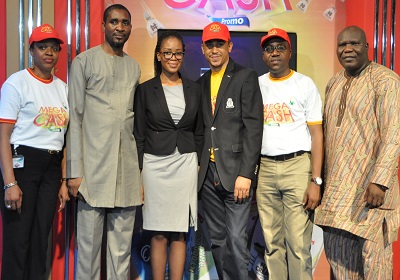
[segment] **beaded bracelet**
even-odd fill
[[[13,186],[18,184],[17,181],[15,181],[6,185],[4,185],[4,190],[5,190]]]

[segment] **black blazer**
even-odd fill
[[[138,153],[140,170],[143,166],[143,154],[147,153],[155,155],[167,155],[172,154],[177,146],[180,153],[184,153],[197,152],[200,160],[203,135],[203,127],[200,107],[200,88],[196,83],[188,79],[182,77],[184,96],[186,105],[184,115],[176,126],[170,114],[159,75],[154,78],[147,81],[139,85],[136,91],[134,101],[134,135],[136,142]]]
[[[239,175],[251,179],[253,187],[256,180],[259,159],[261,148],[263,129],[263,108],[262,97],[259,86],[257,73],[253,70],[237,64],[231,59],[230,59],[221,82],[217,97],[215,111],[213,117],[211,110],[210,86],[211,72],[206,72],[197,82],[200,84],[202,92],[201,102],[204,122],[204,148],[202,153],[198,185],[199,191],[204,181],[208,166],[211,146],[213,147],[216,167],[222,184],[225,189],[229,191],[234,191],[235,181]]]

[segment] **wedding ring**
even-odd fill
[[[5,205],[6,208],[11,209],[11,205],[7,204],[8,205]]]

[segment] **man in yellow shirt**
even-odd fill
[[[202,38],[202,50],[210,66],[210,71],[206,72],[198,81],[202,90],[201,103],[205,128],[204,137],[204,146],[201,159],[199,178],[199,188],[206,222],[212,245],[211,248],[219,279],[248,279],[247,268],[249,257],[246,229],[253,191],[251,187],[255,181],[258,166],[263,126],[263,117],[262,100],[258,82],[258,74],[253,70],[237,64],[228,56],[233,46],[227,26],[216,21],[204,27]]]

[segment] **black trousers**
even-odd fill
[[[14,169],[14,173],[19,186],[23,192],[22,199],[21,214],[14,210],[8,210],[4,204],[4,191],[1,191],[0,205],[3,221],[3,244],[2,267],[2,280],[46,280],[46,264],[48,239],[57,205],[58,197],[58,193],[60,185],[62,152],[55,154],[51,154],[46,151],[20,145],[17,149],[17,153],[24,156],[24,168],[18,168]],[[1,178],[1,186],[4,186],[3,178]]]
[[[251,200],[253,194],[253,190],[250,191],[250,198],[241,204],[234,202],[234,193],[226,190],[221,184],[215,164],[216,163],[210,162],[208,168],[207,174],[200,193],[205,217],[211,242],[211,249],[219,278],[225,280],[248,280],[248,275],[249,251],[247,247],[247,237],[246,229],[250,212]]]

